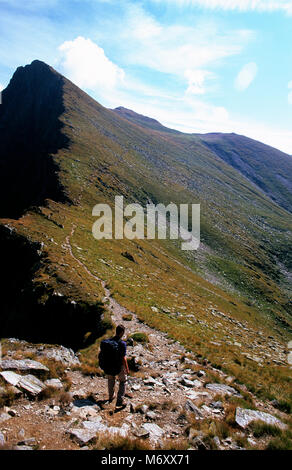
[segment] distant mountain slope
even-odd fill
[[[173,133],[179,133],[179,131],[169,129],[161,124],[161,123],[154,119],[137,113],[129,109],[120,106],[112,110],[120,116],[123,117],[132,122],[142,126],[143,127],[164,132]]]
[[[185,144],[189,149],[191,141],[197,147],[200,142],[228,164],[237,170],[250,181],[275,202],[288,211],[292,213],[292,156],[286,154],[272,147],[247,137],[235,134],[212,133],[206,134],[185,134],[178,131],[167,128],[157,121],[148,117],[141,115],[123,107],[119,107],[113,111],[130,121],[144,128],[151,129],[165,133],[174,134],[174,138],[182,144],[185,138]]]
[[[199,136],[203,142],[215,153],[227,163],[239,171],[257,186],[274,201],[288,211],[292,212],[292,157],[276,149],[244,136],[233,134],[223,134],[213,133]]]

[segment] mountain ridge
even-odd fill
[[[237,170],[258,188],[275,202],[288,211],[292,212],[292,184],[289,180],[289,174],[292,179],[292,159],[290,155],[254,139],[235,133],[223,133],[215,132],[203,134],[193,133],[183,134],[185,133],[173,129],[169,129],[150,117],[144,116],[126,108],[121,107],[112,110],[132,122],[143,127],[148,128],[162,132],[178,134],[198,138],[215,154],[228,164]],[[259,152],[263,153],[264,159],[268,161],[272,167],[274,173],[272,182],[265,181],[261,174],[265,168],[261,167],[257,169],[256,166],[258,163],[256,157]],[[273,160],[281,161],[280,169],[275,167]],[[278,191],[274,194],[276,185],[282,186],[282,191]],[[247,161],[243,161],[245,160],[248,154],[251,154]],[[226,146],[228,142],[229,148]],[[243,145],[243,150],[240,149]]]
[[[288,383],[280,377],[282,370],[275,371],[268,346],[260,364],[251,358],[256,357],[255,338],[259,330],[266,339],[272,333],[283,346],[292,332],[290,276],[292,269],[292,221],[289,213],[272,200],[236,169],[202,142],[201,136],[144,128],[105,108],[71,82],[47,66],[45,74],[50,86],[34,68],[44,67],[37,63],[26,68],[27,79],[21,80],[22,94],[12,81],[9,93],[20,98],[0,107],[0,137],[5,134],[0,161],[6,172],[0,176],[3,198],[0,224],[2,271],[6,275],[0,289],[3,306],[1,316],[0,337],[12,336],[15,329],[27,340],[36,339],[71,345],[70,336],[74,337],[74,349],[84,349],[84,357],[91,354],[90,349],[109,326],[103,290],[98,278],[105,282],[114,298],[148,324],[170,335],[249,385],[259,380],[261,390],[267,393],[261,373],[274,377],[272,388],[275,394],[278,380],[286,387]],[[150,200],[155,203],[201,203],[201,248],[195,252],[182,252],[176,240],[94,240],[92,233],[92,208],[98,201],[113,206],[115,195],[124,195],[125,203],[134,202],[144,205]],[[38,178],[47,157],[53,164],[53,188],[59,187],[60,192],[46,191],[47,178]],[[59,315],[62,320],[62,330],[57,338],[54,329]],[[57,128],[56,145],[52,150],[50,138]],[[14,280],[13,273],[20,267],[22,276]],[[43,133],[46,116],[49,124],[47,133]],[[9,152],[12,148],[15,156],[11,165]],[[245,327],[245,335],[239,332],[239,323]],[[25,169],[31,157],[30,148],[33,152],[32,164]],[[19,110],[19,119],[15,121],[14,115]],[[241,347],[236,345],[239,335]],[[21,253],[25,253],[21,266]]]

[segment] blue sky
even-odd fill
[[[135,111],[155,118],[167,126],[187,132],[234,132],[249,136],[292,154],[292,0],[152,0],[142,1],[126,0],[0,0],[0,89],[6,87],[16,68],[37,59],[45,61],[74,82],[106,107],[125,106]]]

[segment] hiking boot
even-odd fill
[[[122,400],[123,401],[117,401],[116,404],[116,408],[122,408],[122,409],[126,407],[127,405],[127,403]]]
[[[112,403],[115,397],[114,395],[112,398],[108,398],[108,400],[106,400],[106,404],[108,404]]]

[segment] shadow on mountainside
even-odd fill
[[[65,203],[68,199],[58,177],[58,165],[54,162],[53,155],[63,148],[68,148],[69,141],[62,131],[63,125],[59,118],[64,113],[63,94],[64,78],[47,65],[39,61],[34,61],[31,65],[18,68],[6,89],[2,92],[2,102],[0,109],[0,218],[18,218],[32,205],[42,205],[47,197]]]
[[[45,282],[41,285],[36,285],[32,281],[42,262],[46,262],[42,257],[39,243],[32,242],[22,236],[10,231],[8,227],[0,226],[0,247],[1,267],[4,274],[0,284],[1,307],[0,320],[0,337],[14,337],[36,343],[62,344],[75,350],[86,347],[95,342],[96,339],[104,334],[109,326],[107,322],[103,320],[104,308],[102,303],[98,302],[94,304],[72,301],[51,288],[47,287]]]

